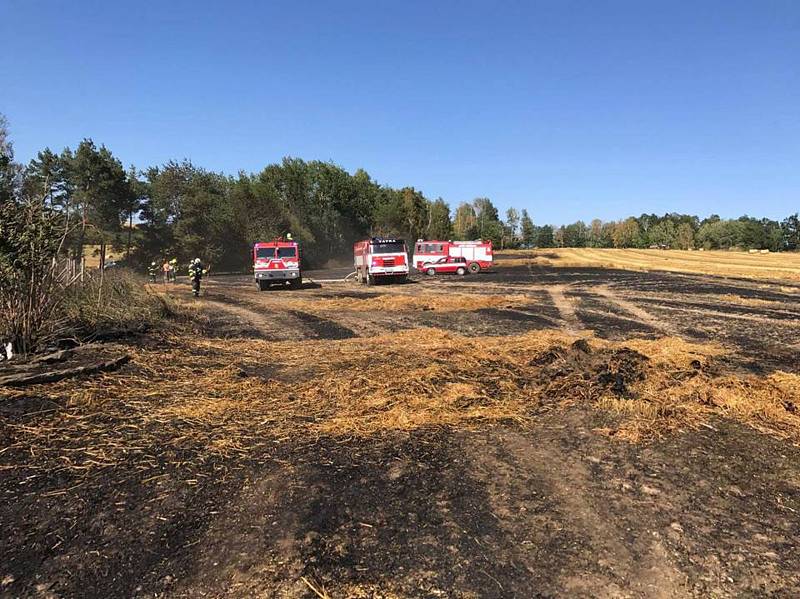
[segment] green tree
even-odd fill
[[[783,240],[783,246],[789,250],[795,250],[800,249],[800,215],[797,213],[789,216],[781,222],[781,228]]]
[[[407,233],[408,242],[412,242],[422,237],[428,221],[428,203],[425,197],[418,191],[412,187],[408,187],[401,190],[405,230]]]
[[[589,227],[587,245],[590,247],[603,247],[601,243],[602,237],[603,222],[599,219],[593,219],[591,222]]]
[[[410,242],[422,237],[426,231],[429,218],[428,211],[428,202],[422,194],[413,188],[409,187],[398,190],[387,188],[381,188],[379,195],[375,215],[373,229],[376,234],[394,236],[406,238]]]
[[[565,247],[586,247],[589,234],[589,230],[583,221],[578,221],[566,226],[563,231],[563,243]]]
[[[450,238],[453,226],[450,217],[450,209],[446,202],[441,198],[437,198],[434,202],[430,203],[428,209],[428,222],[426,232],[426,238],[434,240],[445,240]]]
[[[143,261],[158,260],[173,255],[184,263],[196,257],[216,266],[232,266],[231,262],[241,263],[243,246],[239,232],[234,230],[233,205],[226,200],[229,182],[224,176],[203,170],[185,161],[180,163],[170,162],[163,166],[149,169],[146,174],[147,184],[147,196],[142,205],[141,215],[144,222],[142,229],[149,241],[139,249],[145,254]]]
[[[499,212],[489,198],[481,197],[474,199],[472,203],[476,217],[476,225],[478,229],[479,235],[483,235],[484,230],[494,222],[499,222]]]
[[[473,205],[466,203],[461,203],[457,209],[455,215],[453,226],[455,236],[459,239],[464,240],[477,238],[479,234],[478,232],[476,215]]]
[[[739,246],[742,238],[741,231],[742,225],[739,221],[727,220],[722,220],[717,217],[712,217],[703,222],[698,230],[695,237],[697,243],[706,249],[731,249]]]
[[[613,233],[613,237],[614,247],[621,248],[630,248],[641,247],[642,241],[639,224],[636,218],[630,217],[629,218],[617,224]]]
[[[381,188],[378,194],[378,198],[373,216],[372,233],[385,236],[401,236],[404,228],[404,211],[402,194],[397,190],[389,188]]]
[[[648,233],[648,245],[655,245],[668,248],[673,247],[675,243],[677,232],[675,225],[671,220],[665,218],[651,226]]]
[[[515,208],[511,207],[506,210],[506,216],[504,226],[504,235],[505,247],[518,247],[520,239],[520,216],[518,211]]]
[[[232,266],[237,260],[231,254],[233,244],[229,243],[232,231],[229,225],[232,220],[231,206],[226,200],[226,180],[220,175],[200,170],[190,181],[181,205],[180,219],[176,221],[174,229],[175,240],[179,255],[185,260],[198,257],[206,264],[212,264],[216,267]]]
[[[70,208],[72,192],[72,184],[69,171],[69,162],[66,158],[71,155],[67,154],[56,155],[48,147],[39,152],[36,158],[32,159],[25,171],[25,194],[31,197],[45,198],[50,205],[58,207],[65,211]]]
[[[553,229],[553,246],[559,248],[564,247],[565,241],[565,228],[563,225]]]
[[[531,247],[535,245],[536,241],[535,237],[536,231],[534,224],[527,211],[528,210],[523,209],[521,215],[521,234],[523,247]]]
[[[89,226],[101,245],[101,262],[104,256],[104,249],[109,237],[119,233],[122,217],[130,202],[130,190],[125,171],[120,163],[105,146],[97,148],[92,140],[86,138],[79,145],[71,160],[66,152],[65,154],[68,165],[69,178],[74,189],[74,200],[81,219],[81,228],[76,250],[78,255],[82,255],[86,230]]]
[[[472,202],[476,217],[477,236],[482,239],[490,239],[495,245],[502,245],[502,241],[504,229],[503,225],[500,220],[498,210],[488,198],[477,198]]]
[[[684,222],[677,227],[675,238],[672,247],[676,249],[686,250],[694,247],[694,231],[692,225],[687,222]]]
[[[542,248],[549,248],[554,247],[554,234],[553,229],[551,225],[545,225],[538,228],[536,236],[536,246]]]
[[[768,249],[776,252],[785,249],[782,229],[779,222],[768,219],[762,219],[762,224],[764,228],[764,238],[765,240],[764,249]]]
[[[614,233],[616,229],[617,223],[613,221],[609,221],[602,224],[600,240],[599,243],[601,244],[597,247],[610,248],[614,246]]]
[[[736,241],[734,245],[743,249],[763,249],[767,247],[766,233],[764,223],[754,218],[745,215],[738,219],[738,233]]]
[[[657,214],[643,214],[634,220],[636,220],[639,227],[640,245],[644,247],[652,244],[656,244],[659,242],[652,241],[650,237],[651,229],[659,224],[662,220]]]
[[[0,202],[6,202],[11,200],[15,196],[15,192],[19,183],[19,176],[20,170],[18,165],[14,161],[14,155],[13,146],[8,133],[8,123],[4,115],[0,114]]]
[[[289,232],[303,244],[303,258],[308,259],[305,250],[305,242],[312,237],[312,232],[295,220],[289,209],[282,201],[280,195],[280,169],[268,169],[251,176],[240,173],[236,179],[228,181],[228,201],[231,206],[231,229],[236,232],[234,236],[228,243],[233,268],[249,266],[252,244],[277,238]]]
[[[126,260],[130,260],[132,246],[134,226],[134,216],[140,211],[146,196],[146,185],[139,178],[139,174],[134,165],[130,165],[127,175],[127,180],[129,188],[128,198],[128,205],[126,208],[127,215],[125,249],[126,247]]]

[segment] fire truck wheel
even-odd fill
[[[426,273],[430,276],[434,276],[436,273],[436,272],[435,268],[431,267],[427,269]]]
[[[464,276],[466,273],[467,272],[465,268],[463,267],[459,267],[456,272],[459,276]]]
[[[469,268],[470,272],[475,273],[479,272],[481,269],[480,263],[474,262],[469,264]]]
[[[268,284],[266,281],[260,280],[257,282],[258,284],[259,291],[266,291],[268,288]]]
[[[302,279],[298,278],[298,279],[291,280],[290,285],[291,289],[298,289],[302,287]]]

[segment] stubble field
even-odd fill
[[[134,359],[117,373],[21,389],[0,389],[2,494],[1,592],[10,596],[329,597],[734,596],[796,596],[800,591],[800,381],[797,358],[800,338],[800,288],[789,265],[759,280],[578,266],[554,267],[518,254],[500,255],[496,271],[467,277],[417,277],[406,285],[366,287],[347,282],[313,283],[338,278],[347,272],[312,272],[303,290],[257,292],[246,276],[210,280],[203,298],[192,300],[187,285],[156,289],[180,307],[178,320],[148,335],[118,342]]]
[[[590,267],[646,271],[657,271],[678,272],[753,279],[779,279],[800,282],[800,253],[752,253],[737,251],[695,251],[673,250],[582,248],[554,248],[539,250],[517,250],[503,253],[498,265],[523,265],[569,267]]]

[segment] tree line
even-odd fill
[[[794,251],[800,249],[800,219],[796,213],[780,221],[744,216],[737,219],[722,219],[716,214],[703,219],[693,215],[670,213],[661,216],[654,214],[643,214],[638,217],[629,217],[623,220],[606,222],[596,219],[587,224],[581,221],[560,227],[523,225],[521,244],[525,247],[655,248],[668,249],[710,249],[733,250],[766,249],[772,251]]]
[[[209,171],[185,159],[143,169],[127,168],[105,147],[85,138],[75,149],[66,148],[58,154],[46,148],[25,166],[15,163],[9,149],[0,158],[0,193],[9,198],[42,198],[48,207],[78,224],[64,246],[75,256],[81,256],[87,244],[115,247],[133,266],[170,256],[185,262],[197,256],[219,269],[239,269],[249,265],[251,244],[291,233],[301,244],[307,265],[321,265],[330,259],[350,256],[353,241],[373,235],[421,239],[491,239],[497,248],[571,247],[751,249],[796,250],[800,247],[800,221],[796,213],[781,221],[744,216],[738,219],[706,218],[681,214],[644,214],[618,221],[580,221],[562,226],[535,223],[527,211],[509,208],[502,217],[490,198],[481,197],[459,204],[453,212],[443,198],[430,199],[413,186],[395,188],[376,182],[363,168],[351,173],[333,163],[287,158],[256,173],[240,172],[235,176]],[[0,144],[10,149],[5,128],[0,122]]]

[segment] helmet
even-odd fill
[[[195,258],[193,261],[194,264],[200,264],[200,262],[201,262],[199,258]]]
[[[171,265],[172,264],[176,264],[177,263],[177,259],[174,258],[170,260]]]
[[[152,263],[151,261],[151,266],[156,266],[156,262],[154,260]]]

